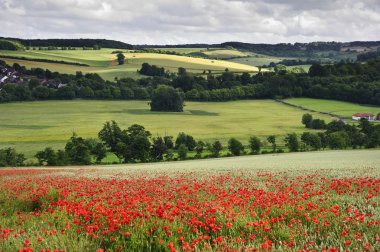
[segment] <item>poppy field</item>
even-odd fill
[[[126,175],[116,170],[105,171],[99,168],[78,168],[44,169],[33,168],[29,169],[0,169],[0,251],[185,251],[265,251],[269,250],[336,251],[375,251],[380,249],[380,180],[375,168],[361,168],[363,176],[333,176],[327,171],[308,170],[300,173],[289,170],[255,170],[251,171],[241,170],[208,173],[198,173],[194,171],[156,172],[153,177],[138,171]]]

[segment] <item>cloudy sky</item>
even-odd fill
[[[301,42],[318,41],[335,41],[380,40],[380,0],[227,0],[0,0],[0,36],[9,37],[32,38],[102,38],[113,39],[135,44],[168,44],[191,43],[217,43],[229,41],[239,41],[257,43]]]

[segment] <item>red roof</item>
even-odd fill
[[[357,113],[352,116],[359,117],[372,117],[375,115],[368,113]]]

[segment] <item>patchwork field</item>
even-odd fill
[[[118,65],[116,61],[116,54],[111,54],[114,49],[86,50],[76,49],[78,50],[39,50],[17,51],[0,51],[0,59],[5,61],[9,64],[18,63],[29,68],[33,68],[38,67],[60,72],[73,74],[77,71],[97,73],[104,78],[108,80],[112,80],[116,77],[120,78],[125,77],[137,78],[141,76],[137,72],[145,62],[159,66],[173,72],[177,72],[178,67],[185,67],[189,72],[200,73],[210,70],[214,72],[222,72],[227,68],[232,71],[239,72],[246,72],[257,73],[259,69],[253,66],[220,60],[213,60],[174,55],[150,53],[135,53],[125,51],[126,61],[125,65]],[[1,55],[5,56],[24,57],[28,59],[43,59],[85,64],[89,67],[83,66],[71,65],[55,63],[38,62],[20,59],[15,59],[1,58]]]
[[[111,120],[117,121],[121,127],[125,128],[135,123],[143,125],[154,135],[171,135],[175,136],[182,131],[192,135],[196,138],[209,141],[218,139],[225,142],[231,137],[235,137],[246,143],[250,136],[255,135],[263,137],[273,134],[281,136],[291,132],[301,133],[305,130],[300,121],[304,111],[297,109],[269,100],[239,101],[218,103],[208,102],[186,102],[185,111],[181,113],[150,112],[147,101],[53,101],[0,104],[0,148],[11,146],[31,157],[37,151],[49,146],[56,148],[62,148],[73,132],[85,137],[96,137],[104,122]],[[330,117],[317,115],[330,122]]]
[[[293,98],[291,99],[286,99],[285,101],[292,104],[316,111],[327,112],[340,115],[347,118],[351,118],[352,115],[356,113],[371,113],[377,115],[380,111],[380,107],[376,106],[356,104],[347,102],[330,100],[317,99],[305,98]]]
[[[166,163],[99,167],[33,168],[11,169],[0,169],[0,196],[1,208],[0,229],[1,235],[0,251],[174,251],[297,251],[301,250],[334,251],[378,251],[380,247],[380,192],[380,159],[379,150],[358,150],[354,151],[335,151],[242,157]]]

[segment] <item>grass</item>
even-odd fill
[[[293,98],[285,100],[286,102],[316,111],[327,112],[340,115],[347,118],[351,118],[352,115],[356,113],[371,113],[377,115],[380,111],[380,106],[364,105],[358,104],[340,101],[330,100],[319,99],[303,98]]]
[[[190,72],[197,73],[201,73],[206,70],[211,70],[215,72],[219,72],[223,71],[227,68],[232,71],[241,72],[250,72],[254,73],[259,71],[256,67],[238,63],[220,60],[213,60],[174,55],[150,53],[139,53],[125,52],[126,60],[126,64],[122,65],[117,65],[116,54],[111,54],[114,49],[86,50],[76,49],[78,50],[39,50],[17,51],[0,51],[0,58],[9,64],[18,63],[29,68],[34,68],[38,67],[60,72],[65,73],[73,74],[77,71],[81,71],[84,73],[97,73],[104,78],[108,80],[112,80],[116,77],[120,78],[127,77],[137,78],[142,77],[137,72],[145,62],[159,66],[173,72],[177,72],[178,67],[184,67]],[[1,58],[1,55],[8,56],[24,57],[32,59],[44,59],[85,64],[89,65],[89,67],[53,63],[37,62],[25,60]]]
[[[197,139],[212,141],[218,139],[226,143],[229,138],[234,137],[246,143],[251,135],[265,137],[272,134],[282,136],[291,132],[301,133],[305,130],[300,121],[304,111],[269,100],[238,101],[218,103],[208,102],[187,102],[183,113],[150,112],[147,101],[92,101],[77,100],[73,101],[46,101],[0,104],[0,148],[11,146],[31,157],[37,151],[49,146],[56,148],[62,148],[73,132],[85,137],[96,137],[104,122],[111,120],[117,121],[121,127],[125,128],[135,123],[143,125],[154,135],[170,135],[175,136],[182,131],[192,135]],[[330,117],[315,114],[315,116],[330,121]]]

